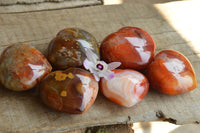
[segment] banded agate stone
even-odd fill
[[[115,69],[114,72],[114,78],[110,80],[106,80],[105,78],[102,78],[100,82],[100,88],[103,95],[112,101],[120,105],[127,107],[131,107],[138,103],[139,102],[145,97],[147,93],[149,88],[149,84],[147,78],[142,74],[141,73],[134,70],[130,70],[126,69],[126,70],[119,69]]]

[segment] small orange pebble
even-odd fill
[[[153,88],[158,91],[165,94],[174,95],[185,93],[190,91],[196,88],[197,87],[197,83],[194,70],[193,70],[192,66],[189,61],[185,56],[178,52],[173,50],[163,50],[156,55],[153,62],[148,66],[147,72],[147,76],[152,87]]]
[[[106,63],[116,62],[120,62],[122,63],[119,67],[119,68],[128,69],[141,70],[146,69],[153,59],[156,47],[153,38],[144,30],[140,28],[136,27],[123,27],[116,32],[112,33],[105,38],[102,42],[100,47],[101,57]]]

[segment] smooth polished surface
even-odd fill
[[[149,84],[148,81],[144,75],[139,72],[132,70],[127,70],[117,69],[113,70],[116,76],[114,78],[110,80],[106,80],[105,78],[102,78],[100,84],[100,88],[102,92],[104,95],[105,96],[112,101],[126,107],[130,107],[133,106],[139,102],[145,97],[147,93],[149,88]]]
[[[55,37],[56,32],[65,27],[78,27],[83,28],[94,35],[99,42],[107,35],[114,31],[116,31],[121,27],[130,25],[140,27],[147,31],[153,38],[155,40],[158,51],[166,49],[173,49],[181,52],[189,59],[195,70],[198,83],[198,88],[188,93],[182,95],[170,96],[163,94],[159,94],[154,91],[149,91],[145,98],[137,105],[127,109],[111,102],[100,93],[92,107],[82,115],[70,115],[49,109],[41,103],[38,97],[32,96],[32,92],[17,93],[8,91],[4,89],[0,89],[0,112],[1,116],[0,123],[0,130],[3,132],[18,132],[22,133],[33,132],[62,133],[74,129],[82,128],[86,127],[130,122],[159,120],[156,116],[156,111],[161,110],[164,112],[165,116],[176,119],[178,124],[191,123],[199,120],[200,116],[199,109],[200,111],[200,77],[200,66],[199,68],[200,60],[200,45],[199,29],[200,27],[197,16],[200,11],[199,4],[195,4],[194,2],[200,2],[199,0],[179,1],[159,0],[123,0],[123,3],[119,5],[99,6],[95,6],[65,9],[43,11],[39,12],[13,13],[11,14],[0,14],[0,43],[0,52],[8,45],[10,45],[14,43],[25,42],[34,46],[41,51],[45,53],[49,43],[52,38]],[[154,4],[158,4],[165,15],[163,18],[160,11],[155,8]],[[181,36],[185,33],[185,36]]]
[[[101,56],[107,63],[114,62],[120,62],[122,63],[120,67],[121,68],[129,68],[138,70],[145,69],[151,62],[154,56],[155,50],[155,44],[152,38],[147,32],[142,29],[135,27],[125,27],[123,28],[122,28],[116,32],[112,33],[105,38],[101,44],[100,48]]]
[[[99,58],[99,50],[97,42],[94,36],[86,31],[81,29],[74,28],[70,28],[68,29],[64,29],[60,31],[57,35],[50,43],[48,49],[48,59],[52,64],[55,69],[65,69],[71,67],[81,67],[85,58],[86,58],[85,51],[86,47],[87,48],[91,49]]]
[[[40,82],[47,74],[51,72],[52,67],[51,66],[44,56],[36,49],[28,45],[23,44],[19,44],[17,45],[13,45],[6,48],[2,54],[0,58],[0,80],[3,85],[10,90],[19,91],[27,90],[32,88]]]
[[[79,68],[70,68],[64,71],[55,71],[49,74],[42,82],[40,86],[40,96],[43,102],[49,107],[62,112],[76,114],[80,114],[88,110],[95,100],[98,92],[98,82],[94,79],[93,75],[89,73],[89,72]]]
[[[189,61],[185,56],[180,53],[176,51],[170,50],[163,50],[155,56],[155,58],[148,68],[147,72],[147,76],[150,82],[150,85],[155,89],[162,93],[168,94],[172,95],[185,93],[194,89],[197,87],[197,83],[194,71]]]

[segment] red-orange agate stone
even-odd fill
[[[100,48],[101,56],[107,63],[114,62],[120,62],[122,63],[120,67],[118,68],[129,68],[137,70],[141,70],[146,68],[151,62],[153,59],[155,51],[155,44],[152,38],[147,32],[142,29],[135,27],[126,27],[122,28],[116,32],[112,33],[105,38],[102,42]]]
[[[3,85],[8,89],[16,91],[21,91],[30,89],[37,85],[45,76],[51,72],[52,68],[51,66],[45,57],[36,49],[31,46],[23,44],[17,44],[19,45],[14,45],[10,46],[4,50],[0,58],[0,80]]]
[[[162,51],[156,55],[154,60],[149,66],[147,72],[147,76],[149,80],[151,86],[158,91],[166,94],[173,95],[185,93],[190,91],[196,88],[197,87],[197,83],[194,70],[193,70],[192,66],[187,58],[179,52],[171,50],[165,50],[163,51]]]

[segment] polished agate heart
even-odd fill
[[[178,94],[185,93],[194,89],[197,87],[197,83],[194,71],[189,61],[185,56],[180,53],[176,51],[170,50],[166,50],[162,51],[156,55],[154,61],[152,62],[148,68],[147,72],[147,76],[149,80],[151,86],[158,91],[165,94],[174,95]]]
[[[30,89],[37,85],[46,75],[50,73],[52,68],[51,66],[44,56],[36,49],[31,46],[23,44],[19,44],[17,45],[13,45],[6,48],[1,55],[0,60],[0,82],[8,89],[16,91],[21,91]]]
[[[99,49],[98,44],[94,36],[86,31],[81,29],[75,28],[71,28],[67,29],[64,29],[60,31],[57,35],[50,43],[48,49],[48,55],[47,57],[55,69],[63,69],[63,70],[70,67],[81,67],[86,57],[85,50],[87,48],[91,50],[99,57]]]
[[[92,74],[87,71],[84,70],[79,68],[69,68],[69,69],[62,71],[55,71],[49,74],[41,83],[39,88],[40,90],[40,96],[42,100],[45,104],[51,108],[62,112],[76,114],[80,114],[88,110],[95,100],[98,92],[98,83],[94,78]]]
[[[155,51],[155,44],[152,38],[147,32],[142,29],[135,27],[126,27],[122,28],[116,32],[112,33],[105,38],[102,42],[100,48],[101,55],[102,59],[108,63],[113,62],[120,62],[122,63],[120,67],[121,68],[129,68],[137,70],[141,70],[146,68],[151,62],[153,59]]]
[[[116,69],[112,71],[114,72],[114,78],[110,79],[112,80],[107,80],[104,78],[101,79],[100,84],[100,88],[104,96],[111,100],[112,101],[126,107],[130,107],[136,104],[142,100],[146,95],[148,91],[149,87],[149,85],[148,81],[144,75],[139,72],[132,70],[128,70]]]

